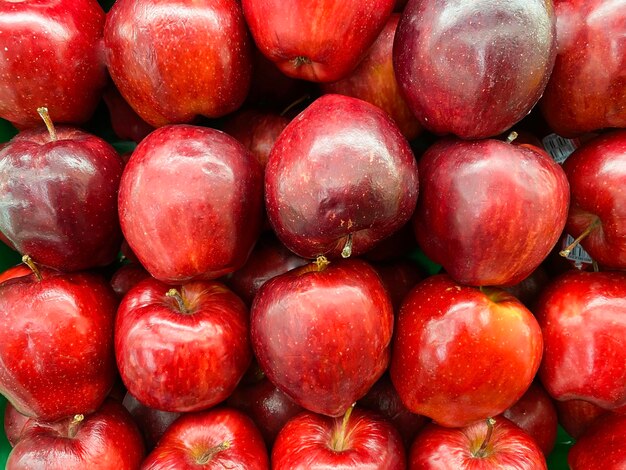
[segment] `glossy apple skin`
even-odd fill
[[[65,271],[76,271],[109,264],[114,261],[121,243],[121,232],[118,219],[117,203],[118,189],[124,164],[113,147],[100,138],[75,128],[61,127],[56,129],[58,140],[52,141],[46,128],[39,128],[21,132],[0,150],[0,230],[12,243],[20,253],[29,255],[38,263]]]
[[[144,444],[140,433],[130,414],[120,403],[113,401],[106,401],[95,413],[85,416],[82,422],[72,425],[73,415],[53,423],[37,422],[25,433],[9,455],[6,470],[14,470],[44,468],[56,468],[70,470],[90,469],[99,470],[137,470],[144,456]]]
[[[544,358],[538,374],[548,393],[557,400],[581,399],[606,409],[615,409],[626,405],[626,329],[626,273],[614,272],[588,272],[573,270],[560,276],[547,287],[538,302],[535,314],[542,328],[545,345]]]
[[[420,178],[420,196],[414,218],[414,227],[419,245],[428,257],[445,268],[446,272],[459,283],[476,286],[491,285],[511,285],[522,281],[546,258],[559,238],[566,222],[569,199],[569,187],[564,171],[545,152],[526,146],[515,146],[498,140],[464,141],[453,139],[443,139],[431,146],[422,157],[419,164]]]
[[[443,426],[459,427],[500,414],[520,399],[530,385],[540,364],[543,344],[540,327],[531,313],[516,299],[503,290],[486,288],[482,290],[456,284],[448,275],[442,274],[429,277],[414,288],[404,301],[397,319],[390,369],[392,382],[405,406],[412,412],[430,417]]]
[[[315,263],[295,269],[270,280],[262,286],[254,300],[251,312],[251,340],[258,363],[269,379],[299,405],[311,411],[330,416],[341,416],[353,402],[364,396],[388,366],[393,320],[392,304],[376,271],[362,260],[350,259],[334,262],[320,270]]]
[[[3,423],[5,436],[13,448],[29,428],[33,426],[36,421],[31,418],[21,414],[15,408],[10,402],[7,402],[4,412],[4,418]]]
[[[423,431],[419,433],[410,450],[409,467],[413,470],[449,469],[462,470],[492,470],[503,469],[528,470],[547,470],[546,461],[541,450],[533,439],[518,427],[505,418],[497,417],[487,449],[487,455],[481,458],[475,455],[485,439],[488,427],[485,420],[478,421],[465,427],[453,429],[443,427],[433,423],[428,425]]]
[[[177,286],[168,285],[153,279],[146,279],[132,288],[122,301],[119,307],[115,325],[115,353],[120,374],[129,392],[143,404],[159,410],[175,412],[189,412],[209,408],[226,399],[232,392],[250,364],[252,356],[248,335],[248,312],[242,301],[222,284],[212,281],[196,281]],[[176,288],[184,301],[187,312],[182,311],[174,298],[165,295],[172,287]]]
[[[230,469],[235,470],[269,470],[270,466],[267,452],[263,438],[251,419],[239,411],[228,408],[218,408],[207,411],[187,414],[177,419],[167,430],[155,448],[142,464],[141,470],[197,469],[216,470]],[[226,443],[229,447],[217,452],[203,464],[198,462],[210,450]]]
[[[557,19],[557,36],[558,52],[554,68],[540,105],[542,113],[550,126],[557,134],[567,137],[572,137],[599,129],[615,127],[626,127],[626,110],[623,105],[626,92],[626,85],[623,80],[623,72],[626,65],[626,11],[622,2],[607,0],[558,0],[554,2]]]
[[[279,67],[283,73],[289,76],[316,82],[326,82],[339,80],[351,72],[363,58],[381,30],[392,11],[395,0],[323,0],[312,2],[285,2],[278,0],[243,0],[242,5],[245,18],[258,49]]]
[[[505,131],[526,116],[542,95],[554,64],[556,54],[555,17],[552,2],[544,0],[482,0],[470,2],[462,0],[423,0],[409,2],[404,10],[395,36],[393,61],[397,79],[409,106],[424,127],[437,134],[454,134],[465,139],[477,139],[495,136]]]
[[[502,414],[502,415],[518,426],[529,435],[534,438],[536,442],[546,457],[550,455],[555,445],[557,435],[558,421],[556,408],[551,398],[542,386],[538,382],[534,382],[519,400]]]
[[[12,279],[27,276],[32,274],[32,270],[25,265],[26,264],[20,264],[12,267],[6,270],[0,274],[0,283]]]
[[[411,140],[418,136],[422,128],[405,101],[395,77],[392,52],[395,33],[400,19],[400,14],[392,14],[387,21],[383,29],[364,58],[350,75],[339,81],[320,85],[323,93],[332,93],[355,97],[373,104],[386,111],[398,126],[407,139]]]
[[[3,46],[0,68],[0,117],[10,121],[19,128],[31,128],[41,125],[41,120],[36,109],[43,106],[48,107],[52,120],[58,123],[84,123],[93,115],[107,81],[106,71],[101,52],[101,45],[105,15],[97,0],[37,0],[33,1],[5,1],[0,4],[0,42]]]
[[[251,43],[239,2],[235,0],[117,0],[108,14],[104,30],[104,43],[106,48],[108,69],[115,84],[122,95],[139,116],[150,125],[158,127],[168,124],[191,122],[196,116],[219,117],[235,110],[243,103],[249,88],[251,73]]]
[[[338,258],[351,233],[352,239],[352,255],[356,256],[369,250],[377,243],[401,228],[410,218],[414,210],[418,193],[417,164],[408,143],[388,115],[378,108],[364,101],[349,97],[331,94],[322,96],[296,117],[282,132],[271,151],[265,174],[265,200],[269,220],[279,238],[291,251],[305,258],[315,258],[319,255]]]
[[[599,418],[587,429],[570,450],[568,456],[568,464],[572,470],[594,470],[600,468],[619,470],[626,467],[626,447],[624,443],[626,439],[626,415],[619,415],[610,413]]]
[[[123,406],[129,411],[143,436],[146,447],[148,451],[152,450],[166,430],[180,415],[180,413],[170,412],[152,409],[146,406],[141,403],[129,393],[126,393],[122,402]]]
[[[307,411],[300,414],[288,422],[279,434],[272,450],[272,470],[322,470],[345,469],[380,470],[402,470],[407,469],[405,451],[399,432],[387,421],[370,411],[354,408],[346,424],[345,441],[337,443],[337,435],[341,433],[343,418],[332,418]]]
[[[563,401],[555,401],[559,423],[567,433],[575,439],[578,439],[589,426],[592,423],[600,416],[610,412],[584,400],[565,400]]]
[[[260,232],[262,219],[263,189],[263,174],[260,165],[243,146],[230,136],[212,129],[186,125],[165,126],[153,132],[137,146],[125,168],[120,185],[119,208],[121,227],[128,244],[141,263],[152,276],[165,282],[182,282],[194,279],[214,279],[240,268],[246,261]]]
[[[51,421],[77,414],[85,414],[95,411],[104,400],[113,384],[116,372],[113,348],[113,326],[117,303],[115,295],[105,279],[86,273],[62,273],[42,268],[40,282],[33,275],[12,279],[0,284],[0,329],[3,333],[3,340],[0,344],[0,391],[21,414],[47,421]]]
[[[603,267],[617,269],[626,269],[626,195],[623,190],[626,185],[626,129],[599,136],[588,142],[570,155],[562,166],[570,184],[571,200],[566,229],[573,237],[577,237],[598,218],[601,224],[580,243],[591,257]]]

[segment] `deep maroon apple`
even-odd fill
[[[136,113],[125,100],[115,86],[111,84],[104,92],[103,98],[109,112],[111,122],[111,126],[116,136],[123,140],[129,140],[138,143],[155,129],[143,120]]]
[[[587,429],[570,450],[568,456],[568,463],[571,470],[593,470],[601,468],[615,470],[626,468],[626,447],[624,443],[626,439],[626,416],[610,413],[599,418]]]
[[[387,290],[395,312],[398,312],[403,301],[406,296],[420,281],[424,279],[424,276],[417,264],[409,260],[405,259],[386,262],[373,263],[372,265],[377,271]]]
[[[338,95],[323,95],[292,121],[279,136],[271,152],[265,175],[265,199],[269,219],[280,240],[292,251],[305,258],[314,258],[321,254],[330,257],[357,255],[365,252],[403,226],[413,213],[418,195],[417,165],[408,143],[386,113],[371,104],[354,98]]]
[[[589,426],[592,423],[600,416],[610,412],[589,402],[582,400],[565,400],[563,401],[555,401],[559,423],[567,433],[575,439],[578,439]]]
[[[133,287],[141,281],[152,276],[138,263],[129,263],[123,265],[118,269],[115,272],[111,278],[110,283],[114,291],[120,299]]]
[[[129,393],[125,394],[122,404],[129,411],[142,434],[148,451],[152,450],[166,430],[180,415],[179,413],[157,410],[147,407],[141,403]]]

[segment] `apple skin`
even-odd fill
[[[357,256],[372,248],[377,243],[401,228],[410,218],[414,210],[418,193],[417,164],[408,143],[397,127],[385,112],[367,102],[346,96],[330,94],[322,96],[291,121],[279,137],[271,151],[265,174],[265,198],[268,217],[278,237],[291,251],[305,258],[315,258],[319,255],[338,257],[352,236],[352,255]]]
[[[478,286],[491,285],[514,285],[530,275],[548,255],[562,233],[566,220],[569,201],[569,186],[564,171],[544,151],[528,146],[517,146],[491,139],[479,141],[464,141],[456,139],[442,139],[429,148],[419,161],[420,183],[420,196],[414,218],[414,228],[419,245],[428,257],[442,266],[451,277],[461,284]]]
[[[332,93],[355,97],[373,104],[386,111],[398,126],[405,137],[409,140],[416,138],[420,133],[422,128],[417,119],[413,114],[402,95],[394,74],[392,55],[395,32],[400,18],[400,14],[392,14],[367,54],[352,73],[340,81],[322,84],[321,89],[323,93]]]
[[[258,363],[269,379],[295,402],[307,410],[330,416],[340,416],[358,399],[362,397],[380,377],[388,366],[393,322],[392,305],[380,278],[372,267],[362,260],[350,259],[331,263],[327,266],[312,263],[273,278],[263,285],[255,298],[251,311],[251,340]]]
[[[503,290],[492,288],[479,289],[456,284],[449,276],[442,274],[429,277],[414,288],[405,299],[396,322],[390,369],[392,382],[405,406],[411,411],[431,418],[444,427],[465,427],[474,421],[498,415],[518,401],[529,387],[539,367],[543,345],[540,327],[531,313],[519,301]]]
[[[4,412],[4,418],[3,423],[5,436],[12,447],[14,447],[17,443],[27,431],[31,427],[36,423],[36,420],[22,414],[17,411],[10,402],[7,402]]]
[[[37,263],[65,271],[77,271],[110,264],[117,257],[122,238],[118,218],[117,203],[118,189],[124,164],[113,147],[100,138],[75,128],[59,127],[56,131],[58,140],[53,140],[45,127],[21,132],[0,150],[0,229],[20,253],[30,255]]]
[[[190,412],[209,408],[226,399],[233,391],[253,359],[249,340],[248,313],[243,301],[222,284],[214,281],[194,281],[178,286],[168,285],[154,279],[146,279],[130,290],[120,304],[115,324],[115,351],[119,372],[129,392],[139,401],[148,407],[171,412]],[[184,304],[184,311],[174,298],[166,295],[173,286],[178,291]]]
[[[535,314],[542,328],[545,346],[544,355],[539,374],[542,383],[550,395],[557,400],[583,399],[605,409],[615,409],[626,405],[626,329],[626,273],[616,272],[589,272],[573,270],[558,277],[545,289],[537,304]]]
[[[113,131],[117,137],[123,140],[129,140],[138,143],[150,133],[154,130],[154,127],[145,122],[130,106],[125,100],[115,86],[111,84],[104,92],[103,99],[108,109]]]
[[[565,137],[574,137],[583,133],[601,129],[614,127],[619,128],[626,127],[626,110],[623,105],[626,92],[623,76],[623,72],[626,65],[626,42],[623,37],[626,32],[626,11],[623,4],[609,0],[559,0],[554,2],[557,19],[557,45],[558,51],[554,68],[543,97],[540,102],[540,108],[548,124],[556,133]]]
[[[556,55],[555,13],[551,1],[541,0],[480,0],[469,2],[462,0],[423,0],[409,2],[403,12],[395,38],[393,56],[396,77],[410,108],[425,128],[436,134],[454,134],[464,139],[476,139],[496,136],[510,128],[528,114],[542,95],[553,67]]]
[[[529,310],[533,311],[535,303],[543,290],[549,283],[551,278],[547,270],[541,264],[528,276],[517,284],[502,287],[505,290],[522,302]]]
[[[282,72],[288,76],[316,82],[326,82],[339,80],[351,72],[363,58],[381,30],[393,9],[395,0],[323,0],[312,2],[284,2],[280,0],[243,0],[242,5],[245,18],[258,49],[268,58],[275,63]]]
[[[407,259],[385,262],[371,263],[378,273],[386,288],[392,302],[394,313],[398,312],[406,295],[417,285],[417,283],[423,280],[424,276],[417,264]]]
[[[34,274],[9,280],[0,284],[0,329],[3,333],[3,340],[0,344],[0,393],[6,397],[20,413],[46,421],[52,421],[77,414],[87,414],[96,410],[105,399],[115,380],[116,372],[113,345],[113,327],[117,304],[117,298],[105,279],[89,273],[73,273],[65,274],[52,270],[40,269],[41,281]]]
[[[268,455],[262,436],[250,418],[236,409],[225,408],[218,408],[207,411],[185,414],[177,419],[166,431],[157,445],[142,464],[141,470],[197,469],[216,470],[230,469],[239,470],[269,470],[270,466]],[[228,447],[220,450],[220,446]]]
[[[533,439],[518,427],[505,418],[496,417],[493,429],[484,457],[475,456],[488,434],[488,426],[486,421],[478,421],[463,428],[451,429],[432,423],[419,433],[410,450],[409,463],[409,468],[413,470],[447,469],[464,470],[492,470],[503,469],[528,470],[543,470],[547,469],[546,461],[541,450]]]
[[[46,105],[54,122],[80,124],[90,119],[98,104],[107,81],[107,75],[101,52],[101,46],[105,15],[97,0],[41,0],[36,2],[20,1],[5,1],[0,4],[0,42],[3,46],[0,68],[0,117],[8,120],[21,129],[39,126],[41,121],[36,109]]]
[[[620,415],[609,413],[598,418],[578,439],[568,454],[568,463],[571,470],[594,470],[601,468],[616,470],[626,468],[626,447],[624,443],[626,439],[626,415]]]
[[[52,423],[36,422],[27,430],[13,449],[8,458],[6,470],[14,470],[44,468],[55,468],[71,470],[89,469],[100,470],[137,470],[142,461],[145,450],[141,434],[129,413],[120,403],[113,401],[106,401],[95,413],[82,417],[82,421],[76,423],[75,418],[71,416]]]
[[[111,278],[110,283],[114,291],[120,300],[121,300],[130,289],[143,280],[151,277],[149,273],[138,263],[129,263],[123,265],[117,269]]]
[[[587,401],[574,399],[574,400],[555,401],[559,423],[567,433],[575,439],[578,439],[589,426],[592,423],[600,416],[610,412]]]
[[[400,436],[391,423],[372,412],[355,408],[351,413],[348,420],[323,416],[307,411],[302,413],[291,419],[279,433],[272,451],[272,470],[322,470],[345,469],[382,470],[403,470],[407,468],[405,450]]]
[[[117,0],[107,15],[104,34],[108,70],[117,88],[128,103],[142,119],[156,128],[168,124],[191,122],[196,116],[217,117],[225,115],[239,108],[245,99],[249,88],[252,67],[251,44],[239,2],[232,0]]]
[[[148,451],[152,450],[166,430],[181,414],[153,409],[146,406],[141,403],[129,393],[126,393],[122,402],[123,406],[129,411],[143,436],[146,447]]]
[[[137,146],[124,170],[119,189],[119,213],[122,230],[128,244],[141,263],[151,275],[164,282],[178,283],[195,279],[214,279],[233,271],[244,265],[260,232],[263,213],[263,172],[259,164],[243,146],[233,138],[217,130],[188,125],[175,125],[159,128],[147,137]]]
[[[0,274],[0,284],[8,280],[21,277],[28,276],[32,274],[32,270],[25,265],[21,263],[21,264],[11,267]]]
[[[575,238],[582,234],[585,229],[598,220],[600,224],[580,242],[583,247],[595,261],[605,268],[626,269],[626,195],[623,190],[626,185],[626,129],[602,135],[588,142],[571,154],[563,164],[563,169],[570,183],[571,201],[566,227],[566,231]]]

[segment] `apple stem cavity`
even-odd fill
[[[309,58],[302,56],[298,56],[291,60],[294,66],[294,67],[298,68],[302,66],[302,65],[306,65],[311,64],[311,60]]]
[[[518,137],[518,133],[516,131],[512,131],[507,137],[505,142],[510,144]]]
[[[209,462],[214,456],[230,447],[230,441],[226,441],[216,446],[212,447],[198,457],[196,460],[197,464],[203,465]]]
[[[594,230],[600,225],[600,219],[596,217],[592,223],[569,245],[558,253],[563,257],[567,257],[575,247],[579,245],[581,241],[585,238]]]
[[[80,426],[84,419],[84,415],[82,414],[78,414],[73,417],[73,418],[69,425],[68,432],[68,437],[70,438],[74,438],[79,430]]]
[[[44,122],[49,133],[51,141],[58,141],[57,133],[51,118],[47,107],[41,107],[36,110]]]
[[[323,271],[330,263],[328,259],[324,256],[323,255],[319,255],[315,261],[314,263],[316,266],[318,271]]]
[[[332,450],[339,452],[344,451],[347,446],[347,426],[352,412],[356,404],[357,403],[353,403],[346,411],[343,417],[340,428],[334,432],[332,437],[330,446]]]
[[[177,303],[178,308],[181,313],[186,314],[190,313],[189,310],[186,305],[182,296],[177,289],[171,288],[166,294],[167,297],[170,297],[174,299]]]
[[[485,437],[479,449],[475,452],[474,456],[478,458],[483,458],[487,456],[487,449],[491,439],[493,432],[494,426],[496,422],[494,418],[489,418],[485,421],[487,422],[487,432]]]
[[[290,111],[295,107],[307,100],[311,98],[309,94],[304,94],[304,95],[297,99],[291,103],[285,108],[282,111],[279,115],[283,117]]]
[[[35,276],[38,282],[41,282],[43,279],[40,271],[32,259],[29,255],[23,255],[22,260],[22,262],[28,266],[31,270]]]
[[[349,233],[345,244],[341,253],[342,258],[348,258],[351,256],[352,252],[353,240],[352,233]]]

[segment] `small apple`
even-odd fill
[[[148,451],[152,450],[166,430],[180,415],[180,413],[170,412],[152,409],[146,406],[141,403],[129,393],[125,394],[122,404],[129,411],[142,434]]]
[[[559,423],[567,433],[575,439],[578,439],[589,426],[600,416],[610,412],[602,408],[587,401],[573,399],[571,400],[555,401]]]

